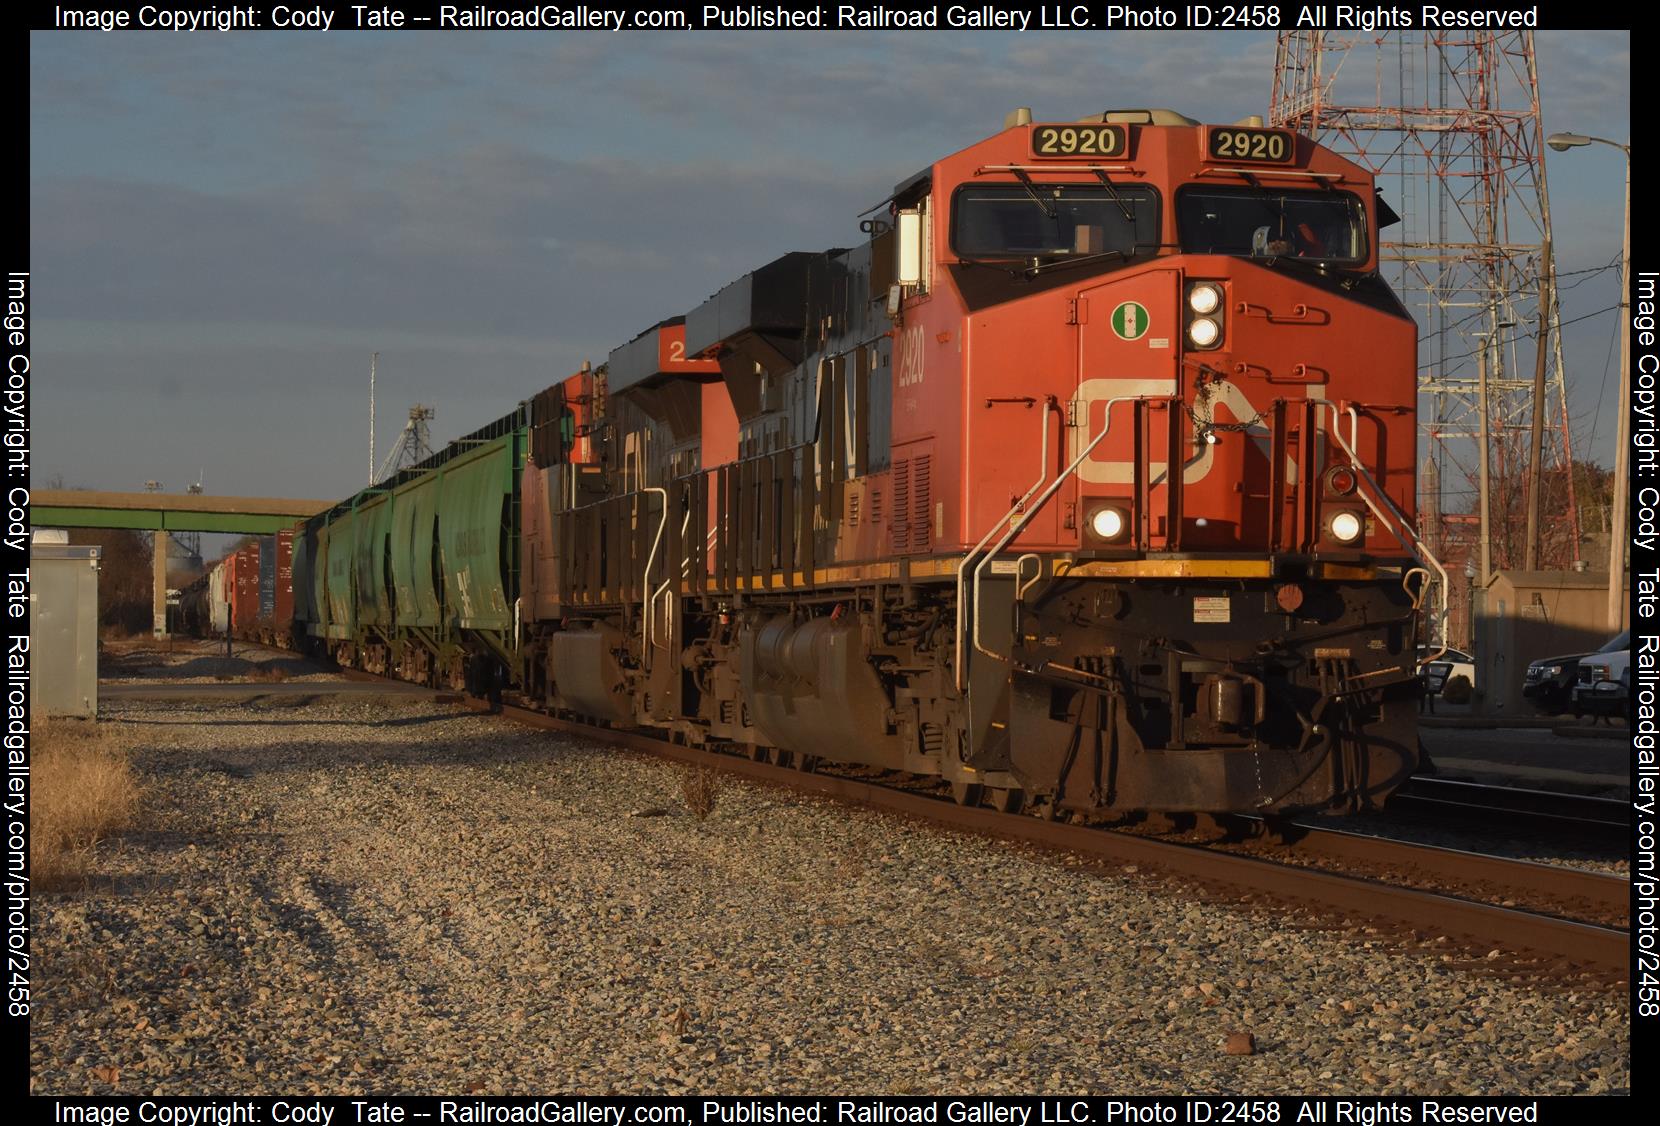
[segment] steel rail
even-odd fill
[[[1476,884],[1496,892],[1501,889],[1514,895],[1538,895],[1581,901],[1608,912],[1629,912],[1632,885],[1628,877],[1468,851],[1298,822],[1284,828],[1286,846],[1299,853],[1418,872],[1441,879]]]
[[[1450,804],[1524,813],[1540,812],[1577,821],[1588,821],[1629,827],[1631,820],[1631,805],[1623,800],[1517,787],[1501,786],[1432,777],[1414,777],[1403,786],[1399,793]]]
[[[1455,816],[1466,823],[1478,822],[1494,829],[1525,833],[1548,832],[1559,835],[1575,835],[1603,844],[1629,842],[1631,807],[1626,801],[1432,778],[1413,778],[1389,800],[1391,811],[1445,818]]]

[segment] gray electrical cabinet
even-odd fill
[[[99,547],[35,542],[31,544],[30,599],[31,712],[36,716],[97,717],[98,575]]]

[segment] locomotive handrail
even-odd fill
[[[1393,524],[1391,531],[1402,545],[1432,567],[1440,578],[1440,619],[1445,622],[1449,608],[1449,581],[1444,567],[1424,543],[1415,529],[1362,462],[1355,449],[1358,444],[1358,410],[1352,405],[1342,407],[1328,399],[1314,398],[1309,401],[1331,408],[1333,415],[1332,437],[1349,459],[1350,466],[1367,482],[1371,489],[1357,490],[1377,518],[1387,525]],[[1341,432],[1340,413],[1348,415],[1350,422],[1350,441],[1345,441]],[[1437,659],[1447,650],[1444,640],[1439,650],[1417,663],[1421,665]],[[1393,516],[1393,522],[1371,497],[1369,492],[1376,492]]]
[[[981,552],[1000,526],[1009,525],[1002,538],[975,565],[971,592],[974,604],[971,638],[974,649],[994,659],[1007,660],[1000,654],[986,648],[980,641],[980,590],[984,569],[1025,527],[1110,432],[1112,408],[1119,403],[1148,398],[1144,396],[1122,396],[1106,400],[1102,427],[1073,461],[1049,485],[1030,508],[1022,512],[1021,507],[1033,495],[1030,489],[964,558],[958,568],[958,629],[955,677],[959,691],[964,691],[963,630],[965,616],[964,573],[970,561]],[[1429,564],[1440,577],[1441,614],[1445,617],[1448,601],[1447,572],[1357,455],[1359,414],[1353,406],[1343,407],[1322,397],[1308,400],[1331,409],[1334,418],[1330,433],[1357,473],[1369,487],[1358,492],[1377,518],[1387,526],[1400,544]],[[1351,428],[1350,440],[1345,440],[1341,432],[1341,414],[1348,414]],[[1388,515],[1370,495],[1375,492],[1389,508]],[[1045,415],[1045,451],[1047,442],[1047,423]]]
[[[666,606],[671,596],[670,588],[676,577],[671,573],[666,573],[664,581],[651,595],[647,610],[648,616],[654,618],[657,612],[657,603],[661,600]],[[684,545],[687,529],[690,523],[691,513],[689,506],[684,512],[680,533],[680,540]],[[690,561],[689,557],[682,562],[681,578],[684,577]],[[657,648],[665,650],[669,649],[669,644],[665,641],[655,644]],[[647,660],[645,667],[649,668],[651,662]],[[667,632],[668,623],[666,617],[665,632]],[[646,580],[649,584],[649,575]]]
[[[645,567],[641,574],[641,582],[648,594],[642,601],[642,664],[649,669],[652,617],[649,608],[652,601],[650,582],[650,574],[656,558],[667,523],[669,511],[666,488],[645,486],[639,489],[640,493],[656,493],[661,495],[663,510]]]
[[[1017,558],[1015,576],[1017,582],[1016,597],[1017,602],[1022,601],[1027,591],[1041,578],[1043,569],[1041,557],[1037,553],[1027,552]],[[1021,579],[1026,561],[1032,561],[1035,565],[1031,579]]]
[[[988,543],[999,528],[1019,511],[1048,478],[1048,441],[1051,401],[1046,397],[1041,418],[1040,473],[1036,481],[1001,520],[994,524],[975,546],[959,563],[957,570],[957,625],[955,638],[954,675],[958,692],[965,690],[963,640],[966,624],[965,618],[966,610],[963,597],[964,573],[969,561]]]
[[[957,594],[959,625],[956,643],[956,678],[958,691],[963,691],[965,686],[963,662],[964,573],[969,561],[982,549],[999,527],[1009,523],[1009,530],[975,567],[972,591],[975,603],[972,627],[972,641],[976,649],[996,659],[1008,659],[983,647],[979,639],[979,591],[984,567],[1019,534],[1061,486],[1093,452],[1110,430],[1112,408],[1118,403],[1134,401],[1145,396],[1118,396],[1106,400],[1102,427],[1077,456],[1049,485],[1030,508],[1021,513],[1021,507],[1031,495],[1031,490],[987,534],[958,566]],[[1047,417],[1048,405],[1046,401],[1044,439],[1045,471],[1047,467]]]
[[[1215,173],[1222,173],[1261,178],[1296,178],[1342,182],[1345,174],[1336,172],[1318,172],[1306,170],[1266,167],[1239,167],[1215,165],[1206,165],[1198,170],[1194,175],[1199,176]]]
[[[977,168],[976,175],[992,172],[1030,172],[1034,171],[1051,172],[1123,172],[1135,174],[1145,174],[1134,165],[1121,163],[1109,165],[1095,163],[1073,164],[1047,163],[1045,164],[1022,164],[984,165]]]

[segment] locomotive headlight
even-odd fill
[[[1326,478],[1326,484],[1329,491],[1333,494],[1340,496],[1346,496],[1353,493],[1358,483],[1357,475],[1352,468],[1345,466],[1337,466],[1328,471]]]
[[[1222,304],[1222,292],[1219,286],[1207,283],[1193,285],[1188,294],[1189,307],[1194,312],[1201,315],[1213,314]]]
[[[1328,523],[1328,529],[1331,535],[1340,542],[1349,543],[1359,539],[1363,529],[1361,518],[1355,513],[1350,511],[1340,511],[1331,517]]]
[[[1127,530],[1128,524],[1125,512],[1117,507],[1105,506],[1094,511],[1089,518],[1089,529],[1099,539],[1111,542],[1122,538]]]
[[[1199,348],[1212,348],[1221,337],[1221,329],[1217,322],[1209,317],[1196,317],[1188,327],[1188,336],[1193,345]]]

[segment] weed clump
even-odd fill
[[[35,728],[31,769],[31,818],[30,861],[32,882],[39,891],[73,887],[89,873],[98,845],[131,824],[139,801],[139,787],[135,781],[125,740],[118,734],[90,722],[56,721]]]
[[[683,773],[681,779],[681,793],[683,802],[688,811],[700,822],[706,820],[716,806],[721,783],[720,776],[714,769],[707,767],[689,767]]]

